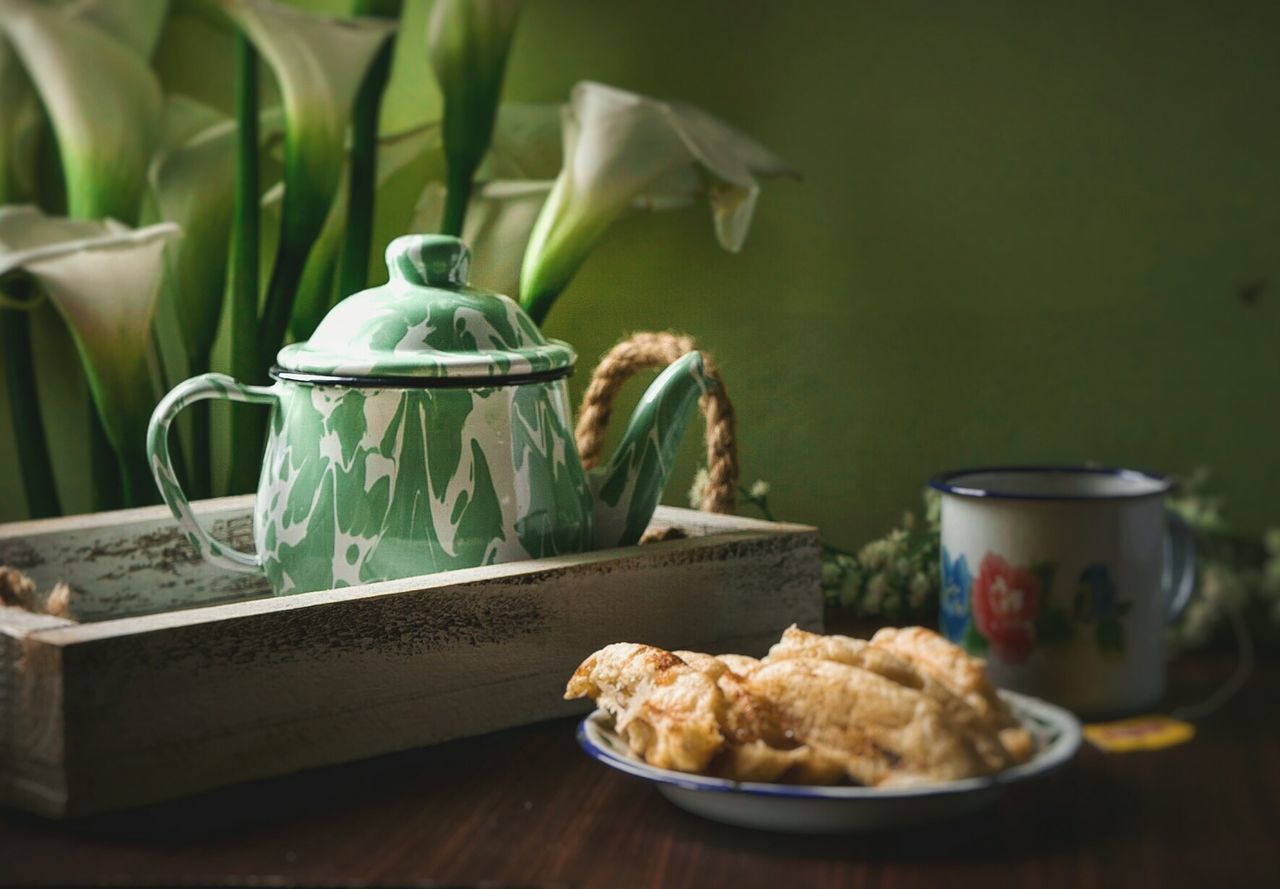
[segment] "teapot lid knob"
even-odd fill
[[[390,276],[394,280],[403,280],[415,285],[447,289],[456,289],[466,286],[470,260],[469,250],[459,238],[442,235],[406,235],[395,239],[387,246],[386,259]]]

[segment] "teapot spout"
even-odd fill
[[[588,474],[593,501],[594,548],[599,549],[636,544],[646,529],[660,498],[680,441],[699,397],[714,387],[715,381],[706,372],[702,355],[693,350],[665,369],[648,388],[630,419],[623,439],[607,462]]]

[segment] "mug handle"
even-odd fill
[[[225,374],[207,373],[187,380],[177,386],[159,402],[150,420],[147,436],[147,455],[156,483],[165,502],[186,533],[188,540],[204,559],[221,568],[244,573],[261,572],[261,558],[255,553],[245,553],[217,541],[199,524],[173,470],[168,443],[169,427],[179,412],[194,402],[210,399],[225,399],[235,402],[275,405],[279,399],[275,386],[266,387],[241,384]]]
[[[1179,514],[1166,509],[1167,537],[1164,552],[1162,578],[1167,601],[1166,622],[1173,623],[1179,619],[1189,603],[1196,586],[1197,550],[1195,535],[1188,523]]]

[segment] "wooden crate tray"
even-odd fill
[[[21,569],[45,589],[62,580],[72,585],[71,620],[0,606],[0,802],[58,818],[144,804],[233,783],[455,739],[584,711],[584,703],[561,700],[566,678],[585,655],[611,641],[642,641],[666,647],[761,654],[790,623],[821,630],[820,545],[816,528],[660,507],[653,525],[679,527],[688,537],[633,547],[457,571],[327,591],[273,598],[264,581],[215,569],[197,558],[163,507],[0,525],[0,563]],[[195,503],[197,513],[216,535],[242,548],[250,546],[250,496]]]

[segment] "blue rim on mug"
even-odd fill
[[[979,467],[948,471],[934,476],[929,481],[930,487],[943,493],[970,498],[1042,501],[1077,501],[1122,500],[1165,495],[1175,488],[1176,480],[1164,474],[1119,467],[1091,466],[1061,466],[1028,465]],[[1000,489],[996,484],[973,485],[957,483],[966,477],[987,475],[1000,476],[1020,473],[1076,476],[1085,475],[1104,476],[1146,484],[1133,490],[1108,493],[1030,493]]]

